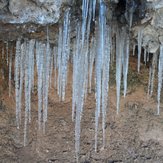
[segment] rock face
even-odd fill
[[[71,1],[59,0],[54,0],[56,1],[48,0],[12,0],[6,1],[8,0],[4,0],[0,2],[0,10],[1,14],[0,19],[6,23],[29,23],[44,24],[55,23],[59,20],[60,14],[60,9],[63,3],[68,3]],[[10,12],[11,13],[6,12],[4,8],[8,8]]]
[[[78,3],[81,5],[81,1],[78,2],[74,0],[1,0],[0,3],[0,22],[14,24],[22,24],[29,23],[29,24],[33,23],[41,25],[52,24],[53,24],[57,23],[60,19],[61,15],[63,14],[62,7],[64,7],[67,5],[71,5],[73,9],[75,9],[74,8],[73,4]],[[137,7],[137,10],[141,10],[144,16],[143,16],[142,20],[138,24],[134,24],[134,26],[138,27],[140,25],[144,26],[143,41],[143,47],[146,48],[148,47],[148,51],[151,53],[155,53],[159,48],[159,44],[163,42],[162,40],[163,36],[163,0],[136,0],[134,1],[138,4],[134,7]],[[114,0],[110,1],[106,0],[104,1],[108,4],[113,6],[112,7],[120,5],[119,8],[124,7],[124,13],[125,11],[125,5],[120,6],[122,1],[116,0]],[[118,10],[117,15],[119,12],[118,18],[122,17],[122,13],[120,12],[118,7],[117,12]],[[137,39],[137,29],[136,31],[133,27],[135,34],[134,33],[135,39]],[[75,6],[78,11],[81,6]],[[124,23],[124,20],[117,20],[119,21]],[[124,0],[122,4],[126,3],[125,2]],[[97,12],[98,10],[98,4],[97,6]],[[110,12],[108,12],[109,16]]]
[[[142,26],[143,28],[143,45],[144,49],[147,49],[149,53],[156,53],[159,49],[159,45],[163,43],[163,1],[161,0],[147,0],[147,5],[146,13],[145,17],[141,20],[141,23],[133,28],[134,33],[134,37],[137,39],[138,28],[140,28],[137,26]]]

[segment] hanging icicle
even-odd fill
[[[9,87],[9,98],[11,95],[11,88],[12,74],[12,62],[13,52],[13,48],[12,45],[10,49],[9,62],[9,85],[8,83]]]
[[[34,54],[35,40],[30,40],[29,42],[28,40],[25,46],[28,46],[26,47],[25,64],[25,112],[24,129],[24,145],[28,144],[27,143],[27,127],[28,121],[30,124],[31,120],[31,98],[32,88],[34,77]]]
[[[96,11],[96,0],[92,0],[92,2],[93,8],[92,6],[93,10],[93,21],[95,21]]]
[[[43,68],[44,62],[44,58],[45,44],[39,43],[41,42],[36,42],[36,58],[37,74],[38,77],[37,78],[38,88],[37,86],[38,96],[38,127],[40,131],[41,128],[42,117],[43,105],[43,74],[44,70]]]
[[[89,4],[90,0],[83,0],[82,3],[82,46],[84,46],[85,35],[87,26],[87,22],[89,9]]]
[[[96,51],[96,40],[94,36],[91,38],[90,48],[89,57],[89,93],[91,93],[92,85],[92,76],[94,63]]]
[[[148,91],[148,96],[150,96],[151,97],[153,93],[154,81],[156,68],[158,55],[156,52],[154,55],[153,53],[152,64],[150,68],[149,75]]]
[[[15,62],[15,71],[14,75],[15,87],[15,93],[16,109],[16,124],[18,129],[20,125],[20,118],[19,120],[20,115],[19,117],[20,112],[19,107],[19,84],[20,68],[20,64],[21,48],[21,42],[19,38],[16,43],[16,47]]]
[[[103,61],[102,79],[102,95],[101,99],[102,107],[102,122],[103,138],[103,148],[104,148],[106,143],[105,132],[106,118],[106,114],[107,110],[106,110],[108,106],[107,103],[108,105],[108,100],[109,84],[109,79],[110,63],[111,46],[111,32],[109,27],[107,27],[106,30],[105,37],[106,35],[105,42],[105,49]]]
[[[127,29],[125,27],[123,33],[124,31],[124,42],[125,42],[124,46],[122,50],[124,49],[123,60],[123,77],[124,91],[124,98],[126,96],[127,90],[127,80],[128,72],[129,58],[130,46],[129,48],[130,43],[129,36],[127,33]]]
[[[117,29],[116,38],[116,84],[117,100],[117,114],[119,113],[120,105],[120,97],[121,81],[122,66],[122,62],[123,48],[123,42],[122,38],[121,34],[122,35],[119,30],[120,29]]]
[[[8,40],[6,43],[6,60],[8,66],[9,60],[9,49]]]
[[[106,88],[107,93],[108,93],[106,82],[108,81],[108,68],[110,60],[110,52],[106,49],[106,42],[109,43],[109,41],[105,39],[106,33],[107,35],[106,28],[106,7],[103,1],[100,1],[99,20],[98,29],[98,39],[97,46],[96,63],[95,71],[96,75],[96,101],[95,120],[95,151],[97,151],[97,140],[98,132],[99,120],[101,109],[101,104],[104,103],[102,107],[103,123],[103,137],[105,140],[105,128],[104,130],[106,111],[106,94],[105,90]],[[108,62],[106,65],[105,60],[105,58]],[[103,145],[105,145],[105,141],[104,139]],[[105,85],[106,87],[104,90]],[[107,37],[109,37],[108,35]],[[109,46],[108,44],[107,46]],[[102,101],[101,100],[102,97]],[[107,76],[104,76],[105,75]]]
[[[160,99],[162,86],[163,72],[163,45],[160,45],[160,54],[159,58],[158,73],[158,87],[157,102],[158,102],[157,107],[157,113],[159,116],[160,112]]]
[[[70,8],[68,8],[65,12],[64,18],[63,29],[60,25],[59,31],[59,35],[58,52],[58,70],[59,68],[58,77],[58,92],[60,99],[60,100],[64,101],[65,97],[65,91],[67,82],[68,64],[70,49]]]
[[[147,58],[147,49],[145,47],[144,52],[144,62],[146,66]]]
[[[138,32],[138,74],[140,71],[140,66],[141,58],[142,44],[143,31],[143,27],[139,27]]]

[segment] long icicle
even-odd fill
[[[89,4],[90,0],[83,0],[82,3],[82,46],[84,46],[84,42],[85,38],[86,29],[88,14]]]
[[[21,49],[20,64],[20,81],[19,96],[19,117],[21,123],[21,114],[22,100],[23,86],[24,78],[25,64],[26,49],[26,41],[21,45]]]
[[[93,9],[93,21],[95,21],[95,18],[96,14],[95,16],[96,12],[96,0],[92,0],[93,2],[92,1]]]
[[[103,61],[102,79],[102,95],[101,99],[102,107],[102,122],[103,138],[103,149],[105,146],[106,142],[105,133],[106,117],[106,111],[108,100],[109,84],[109,78],[110,62],[111,45],[111,32],[109,27],[106,28],[106,32],[105,37],[106,35],[105,44],[105,51]]]
[[[139,27],[138,32],[138,65],[137,70],[138,68],[138,74],[140,71],[140,67],[141,57],[142,43],[143,31],[143,27]]]
[[[16,43],[16,47],[15,62],[15,74],[14,72],[15,76],[14,74],[15,87],[15,91],[16,105],[16,123],[18,129],[20,125],[19,116],[19,111],[20,113],[19,106],[19,83],[20,67],[20,61],[21,49],[20,51],[21,47],[21,41],[19,38]]]
[[[117,114],[119,113],[120,105],[120,94],[121,84],[121,80],[122,64],[122,60],[123,48],[122,41],[122,37],[120,33],[119,29],[117,29],[116,38],[116,84],[117,100]]]
[[[29,98],[29,90],[28,92],[29,84],[29,69],[28,71],[29,64],[29,60],[28,62],[29,58],[29,42],[27,42],[26,54],[25,61],[25,83],[24,85],[25,89],[24,87],[25,95],[25,110],[24,125],[24,146],[28,145],[27,144],[27,127],[28,121],[29,119],[28,120],[29,114],[29,102],[28,104],[29,100],[28,102]]]
[[[127,90],[127,80],[128,72],[129,58],[129,54],[130,48],[129,50],[130,46],[129,48],[130,42],[129,37],[126,30],[128,29],[124,29],[125,31],[124,30],[124,35],[125,47],[122,49],[124,49],[123,64],[123,76],[124,90],[124,98],[126,96]]]
[[[78,83],[77,78],[78,68],[77,70],[78,66],[77,68],[78,64],[78,60],[80,49],[80,34],[81,30],[80,27],[80,23],[77,24],[76,32],[77,36],[76,37],[75,44],[75,48],[73,56],[73,83],[72,87],[73,91],[72,98],[72,120],[74,121],[75,106],[77,102],[77,81]]]
[[[96,102],[95,119],[95,151],[97,151],[97,142],[98,130],[98,126],[101,108],[101,93],[102,75],[102,68],[104,59],[105,51],[105,39],[106,21],[105,13],[106,11],[106,7],[103,1],[100,2],[99,18],[98,27],[99,27],[98,36],[98,48],[96,58],[96,69],[95,67],[96,75]]]
[[[50,68],[50,63],[51,53],[51,49],[50,45],[49,40],[47,40],[46,47],[46,54],[44,58],[44,66],[43,79],[44,77],[43,82],[43,130],[45,134],[45,123],[47,122],[48,106],[48,98],[49,86],[50,70],[49,72]]]
[[[158,89],[157,100],[158,104],[157,105],[157,115],[161,114],[160,113],[160,99],[162,86],[163,72],[163,45],[160,45],[160,54],[159,58],[158,73]]]
[[[44,59],[44,55],[45,45],[39,42],[36,42],[36,60],[37,70],[38,80],[37,78],[38,86],[37,90],[38,92],[38,126],[39,130],[41,129],[42,113],[43,107],[42,109],[43,101],[43,71]]]
[[[96,40],[94,36],[93,36],[91,40],[91,43],[89,55],[89,93],[91,93],[92,85],[92,79],[93,67],[95,58],[96,46]]]
[[[9,98],[11,95],[11,88],[12,74],[12,64],[13,50],[13,46],[11,46],[10,50],[9,63]]]

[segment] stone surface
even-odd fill
[[[162,28],[163,31],[163,7],[155,11],[155,13],[153,17],[153,19],[151,23],[151,24],[157,28]]]
[[[18,23],[29,23],[44,24],[48,24],[52,23],[53,24],[59,21],[61,11],[60,10],[64,2],[65,6],[66,5],[70,3],[72,4],[72,0],[54,0],[56,1],[49,0],[43,1],[45,0],[12,0],[8,1],[6,0],[2,0],[4,1],[0,1],[0,20],[6,23],[13,23],[11,24]],[[5,7],[9,9],[9,13],[7,10],[5,12],[1,10]]]
[[[41,24],[54,23],[58,21],[60,14],[60,9],[62,2],[63,1],[56,1],[50,2],[48,1],[40,3],[40,4],[33,1],[21,0],[10,0],[9,5],[9,9],[11,13],[15,16],[15,19],[14,19],[9,22],[14,23],[21,23],[32,22]],[[50,5],[47,5],[48,4]]]
[[[159,44],[158,35],[159,35],[157,31],[153,26],[149,25],[145,27],[143,31],[143,47],[148,47],[148,51],[151,53],[155,53],[158,49],[159,48]]]
[[[8,2],[8,0],[1,0],[0,3],[0,10],[1,10],[5,7],[7,6]]]
[[[78,10],[78,14],[81,14],[81,11],[73,8],[73,0],[18,0],[0,0],[0,21],[5,23],[18,24],[31,24],[31,25],[23,28],[16,27],[9,27],[7,32],[3,25],[1,25],[1,32],[0,36],[1,40],[14,40],[22,35],[31,35],[31,33],[36,33],[38,27],[33,27],[32,23],[39,24],[43,26],[50,24],[54,24],[58,22],[63,14],[63,8],[68,5],[71,5],[74,10]],[[146,11],[145,16],[141,21],[135,22],[133,30],[135,35],[131,37],[137,39],[137,31],[135,27],[139,27],[140,24],[144,25],[143,42],[143,47],[148,47],[149,53],[154,53],[158,50],[160,42],[162,42],[161,36],[163,36],[163,9],[162,5],[163,1],[159,0],[151,1],[153,0],[147,0],[147,9],[142,11]],[[113,6],[115,6],[120,2],[117,0],[111,0]],[[115,19],[111,15],[113,11],[108,13],[108,20]],[[122,23],[126,23],[124,18],[123,22],[122,20],[117,20]],[[43,29],[44,37],[47,29]],[[106,3],[109,3],[109,0],[105,0]],[[6,33],[9,32],[9,35]],[[78,6],[74,6],[77,8]],[[82,15],[78,15],[79,17]],[[120,18],[120,16],[117,17]],[[41,32],[43,31],[38,31]]]

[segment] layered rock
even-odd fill
[[[48,0],[12,0],[6,1],[8,0],[2,0],[0,4],[0,11],[1,13],[0,20],[6,23],[28,23],[45,24],[54,23],[58,22],[60,15],[60,8],[61,8],[63,3],[68,3],[71,1],[59,0],[54,0],[56,1]]]

